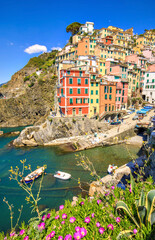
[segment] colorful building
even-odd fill
[[[67,70],[61,70],[60,73],[60,81],[58,85],[57,95],[59,104],[60,113],[64,115],[65,116],[83,116],[81,115],[88,116],[89,114],[89,106],[90,86],[90,79],[89,74],[88,74],[84,71],[77,70],[76,68],[71,68]]]
[[[104,80],[104,77],[100,82],[100,91],[99,93],[100,97],[99,106],[99,114],[100,116],[107,112],[115,111],[115,107],[116,91],[116,84],[115,82],[111,82]]]
[[[98,74],[91,74],[90,79],[90,117],[94,117],[92,116],[100,114],[99,113],[99,104],[100,94],[99,96],[100,92],[99,90],[100,86],[100,78],[96,75]]]

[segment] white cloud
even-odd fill
[[[56,50],[61,51],[63,49],[59,47],[52,47],[51,50]]]
[[[33,45],[25,49],[24,52],[28,53],[29,54],[37,53],[42,52],[47,52],[47,47],[42,45],[36,44],[34,45]]]

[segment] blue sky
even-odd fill
[[[84,24],[87,21],[93,21],[95,24],[95,28],[97,29],[111,25],[126,29],[134,26],[134,33],[142,34],[145,29],[155,28],[155,16],[154,12],[155,6],[155,0],[144,0],[114,0],[108,1],[102,0],[95,1],[89,0],[80,0],[76,1],[64,0],[17,0],[0,0],[0,83],[7,82],[15,72],[21,69],[28,61],[31,57],[38,56],[40,53],[29,54],[23,51],[27,48],[33,45],[38,44],[46,47],[48,52],[53,47],[63,47],[71,34],[66,33],[66,27],[71,23],[76,21]]]

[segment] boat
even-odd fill
[[[45,167],[41,167],[37,169],[29,174],[24,178],[20,181],[27,184],[32,182],[36,179],[40,177],[44,172],[45,171]]]
[[[54,175],[55,178],[58,178],[63,180],[67,180],[71,178],[71,174],[60,171],[57,171]]]
[[[116,125],[121,124],[121,121],[117,121],[115,122],[111,122],[110,124],[112,125]]]
[[[111,164],[109,165],[107,170],[109,174],[111,174],[115,172],[115,171],[118,167],[113,164],[112,166]]]

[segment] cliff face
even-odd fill
[[[50,56],[52,55],[46,53],[36,58],[31,59],[27,65],[22,69],[13,75],[10,81],[0,87],[0,127],[8,127],[29,125],[34,124],[39,121],[39,123],[43,122],[46,118],[50,111],[54,105],[54,97],[55,89],[57,78],[55,71],[55,67],[53,63],[54,59],[54,55]]]

